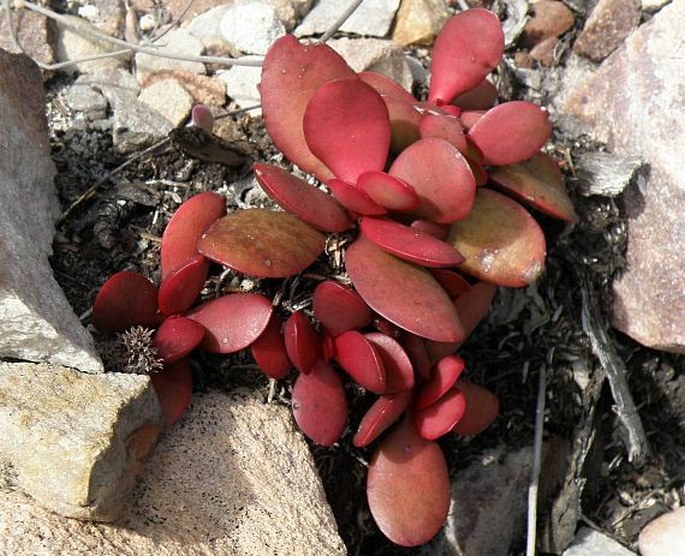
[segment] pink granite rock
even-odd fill
[[[612,53],[638,25],[640,18],[640,10],[641,4],[640,0],[600,0],[597,4],[586,21],[585,25],[574,46],[574,52],[599,63]]]

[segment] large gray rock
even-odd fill
[[[618,542],[599,532],[584,526],[578,533],[576,538],[572,544],[568,549],[564,551],[563,556],[596,556],[600,554],[604,556],[634,556],[635,553],[626,548]],[[665,553],[671,556],[676,556],[673,551]],[[672,545],[672,549],[677,545]],[[643,556],[648,555],[643,553]]]
[[[388,34],[400,2],[399,0],[367,0],[360,5],[341,27],[342,32],[354,33],[365,36],[384,37]],[[295,30],[295,35],[304,36],[323,33],[340,17],[347,7],[348,3],[335,0],[319,0],[315,7],[307,14],[303,21]]]
[[[682,217],[685,212],[685,181],[682,170],[682,157],[685,150],[685,120],[681,119],[684,84],[680,61],[685,42],[682,30],[685,23],[685,0],[675,0],[634,33],[593,73],[578,77],[571,73],[566,75],[567,88],[557,106],[562,124],[573,131],[588,131],[595,139],[607,143],[610,151],[622,156],[637,156],[649,164],[649,174],[642,187],[634,189],[625,201],[629,217],[628,270],[614,285],[615,299],[613,322],[615,326],[641,343],[654,348],[680,352],[685,351],[685,228]]]
[[[83,519],[113,520],[121,510],[134,485],[143,460],[154,446],[161,424],[160,407],[148,377],[139,375],[108,374],[90,375],[62,367],[28,363],[0,363],[0,489],[18,489],[31,496],[40,506],[67,516]]]
[[[54,277],[48,262],[54,231],[54,222],[60,211],[53,187],[55,168],[51,160],[44,109],[44,96],[40,71],[26,56],[10,54],[0,49],[0,166],[0,291],[0,357],[47,362],[75,367],[87,372],[102,372],[102,364],[95,350],[91,336],[83,329]]]

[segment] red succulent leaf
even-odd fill
[[[454,432],[461,435],[472,435],[479,434],[493,423],[499,414],[499,400],[492,392],[480,386],[464,380],[459,380],[455,387],[464,394],[466,401],[466,409],[461,419],[453,429]]]
[[[373,343],[358,331],[350,330],[334,338],[334,358],[338,363],[359,385],[372,392],[379,394],[385,393],[387,386],[386,373],[381,356],[375,348]]]
[[[474,331],[477,326],[487,315],[497,290],[497,286],[486,282],[480,282],[471,286],[456,299],[455,306],[462,322],[467,337]]]
[[[465,157],[474,176],[475,182],[478,187],[485,185],[488,180],[488,174],[484,167],[483,160],[483,155],[475,144],[467,137],[467,141],[468,151]]]
[[[462,154],[467,153],[467,144],[464,131],[459,118],[450,115],[446,115],[431,113],[425,113],[421,119],[419,130],[421,138],[434,137],[444,139],[458,149]]]
[[[207,231],[198,244],[199,251],[210,259],[242,273],[258,277],[277,278],[294,275],[308,267],[324,249],[325,237],[297,217],[286,212],[277,212],[256,208],[236,211],[216,221]]]
[[[395,156],[402,152],[406,147],[420,139],[419,127],[422,115],[414,98],[410,101],[391,95],[381,95],[385,103],[389,114],[391,129],[391,142],[390,151]]]
[[[359,238],[346,250],[346,268],[357,291],[372,309],[401,328],[420,336],[440,341],[460,341],[463,336],[462,328],[456,310],[443,289],[427,270],[397,258],[383,251],[367,240]]]
[[[409,227],[392,220],[373,217],[363,217],[360,221],[360,228],[363,235],[369,240],[382,249],[398,257],[423,266],[432,267],[454,266],[459,264],[465,259],[451,245],[417,229]]]
[[[385,394],[391,394],[412,389],[414,385],[414,372],[413,367],[408,355],[398,341],[388,335],[378,332],[364,333],[364,337],[373,345],[374,349],[380,357],[385,371],[386,385]]]
[[[310,150],[305,140],[302,122],[306,106],[316,90],[326,83],[339,79],[352,78],[356,75],[343,58],[327,45],[323,44],[301,45],[293,35],[286,35],[275,42],[268,51],[263,63],[260,90],[262,108],[265,125],[274,143],[284,155],[306,172],[314,174],[322,180],[332,177],[331,171]]]
[[[453,223],[448,240],[465,258],[459,269],[482,280],[500,285],[516,287],[528,285],[536,280],[543,271],[546,251],[545,237],[541,229],[534,219],[520,204],[501,194],[485,188],[479,188],[471,214],[464,220]]]
[[[359,448],[364,447],[371,443],[401,416],[408,407],[412,397],[412,391],[404,391],[396,393],[380,396],[366,412],[353,439],[353,444]]]
[[[577,222],[578,218],[565,186],[563,175],[554,161],[550,156],[544,153],[538,153],[532,159],[516,164],[493,168],[490,172],[489,176],[492,181],[511,195],[544,213],[557,218],[571,222]]]
[[[449,223],[466,217],[470,212],[475,192],[475,182],[473,174],[465,158],[455,147],[443,139],[430,137],[420,140],[406,148],[394,161],[389,171],[391,175],[403,180],[413,186],[420,199],[420,205],[414,213],[418,216],[440,223]]]
[[[337,178],[350,182],[355,183],[361,173],[367,170],[383,170],[389,151],[391,136],[390,121],[387,108],[382,98],[372,87],[355,77],[351,79],[343,79],[330,82],[320,87],[312,96],[304,113],[303,124],[305,140],[311,151],[331,169]]]
[[[210,263],[203,255],[198,254],[189,258],[183,263],[164,277],[160,285],[158,295],[158,303],[160,312],[165,315],[172,315],[182,313],[188,310],[196,300],[202,289],[208,274]]]
[[[197,104],[192,108],[191,115],[191,120],[194,125],[203,129],[206,133],[211,135],[213,133],[214,119],[212,112],[205,104]]]
[[[312,302],[314,317],[320,321],[327,332],[335,337],[349,330],[363,328],[371,322],[371,311],[358,293],[334,280],[327,280],[322,282],[314,289]]]
[[[167,427],[170,427],[180,419],[190,404],[192,393],[192,376],[191,367],[188,359],[182,359],[166,367],[162,371],[150,375],[151,382],[156,392],[161,408],[164,421]]]
[[[269,322],[273,308],[270,301],[262,295],[254,293],[233,293],[203,303],[186,314],[186,317],[201,324],[207,331],[200,348],[213,353],[231,353],[239,351],[250,345],[263,333]]]
[[[505,165],[517,163],[530,158],[536,154],[550,137],[552,129],[547,112],[538,106],[528,101],[512,101],[503,103],[487,111],[469,130],[467,136],[482,151],[484,158],[484,163],[488,165]]]
[[[153,342],[164,364],[168,365],[176,362],[187,355],[200,344],[205,334],[205,330],[203,326],[193,320],[183,317],[170,317],[165,319],[155,333],[153,338]]]
[[[438,443],[421,438],[410,419],[404,419],[380,444],[375,451],[370,462],[367,478],[367,496],[371,513],[380,530],[393,542],[402,546],[418,546],[430,540],[439,530],[446,518],[449,510],[451,485],[445,458]]]
[[[415,426],[419,434],[424,438],[428,440],[435,440],[452,430],[455,426],[462,418],[465,413],[466,407],[466,396],[458,389],[454,388],[447,392],[431,405],[422,409],[418,409],[412,412],[412,418]]]
[[[431,378],[432,370],[425,339],[410,333],[404,333],[403,344],[410,358],[414,367],[418,372],[420,376],[427,380]]]
[[[467,132],[469,130],[486,114],[487,110],[473,110],[471,111],[465,111],[460,114],[460,120],[463,127]]]
[[[435,268],[437,269],[431,269],[430,271],[433,276],[445,290],[451,299],[455,299],[457,298],[471,287],[464,277],[452,270]]]
[[[406,90],[398,83],[385,75],[371,71],[359,72],[358,77],[367,84],[369,85],[381,95],[386,95],[405,101],[403,102],[414,103],[415,100],[411,93]]]
[[[295,311],[288,319],[285,324],[284,331],[284,337],[287,354],[294,365],[301,373],[309,373],[314,365],[321,355],[321,339],[311,323],[303,311]]]
[[[439,240],[446,240],[449,234],[450,225],[444,224],[438,224],[430,220],[422,219],[416,219],[409,226],[414,229],[430,235]]]
[[[335,198],[347,209],[355,214],[366,215],[382,215],[387,213],[387,210],[373,200],[365,193],[359,189],[354,185],[339,179],[333,178],[325,183],[331,190]]]
[[[463,93],[454,99],[452,103],[458,107],[463,111],[486,110],[492,107],[496,102],[498,95],[497,89],[493,83],[487,79],[483,79],[477,86],[470,90]]]
[[[447,355],[438,361],[433,369],[431,379],[423,385],[417,398],[415,404],[415,409],[423,409],[433,404],[450,390],[454,385],[464,369],[465,364],[461,357],[454,355]]]
[[[329,195],[312,185],[279,167],[265,164],[255,164],[253,167],[258,181],[267,194],[271,197],[282,207],[318,230],[329,232],[341,232],[352,226],[352,220],[341,205]]]
[[[419,204],[419,199],[414,188],[405,182],[382,171],[367,171],[360,175],[357,183],[357,187],[380,205],[391,211],[411,211],[417,208]]]
[[[254,358],[260,368],[268,377],[276,379],[281,379],[285,377],[293,366],[288,356],[283,335],[281,332],[282,324],[282,319],[273,312],[267,326],[263,333],[251,344],[250,348]]]
[[[122,332],[133,326],[155,327],[159,324],[161,315],[157,311],[157,288],[151,281],[136,272],[128,271],[120,271],[111,276],[102,286],[95,300],[92,313],[92,322],[98,330],[109,333]]]
[[[292,405],[294,417],[299,427],[306,436],[316,443],[325,446],[332,446],[340,437],[346,425],[348,414],[348,406],[344,388],[340,377],[331,365],[319,360],[312,368],[312,372],[308,374],[300,373],[294,384],[292,394]]]
[[[433,50],[431,66],[432,72],[428,101],[439,105],[449,103],[457,96],[475,87],[498,65],[504,51],[504,37],[500,21],[495,14],[482,8],[474,8],[462,12],[449,19],[436,38]]]
[[[162,279],[189,259],[198,254],[197,243],[209,226],[218,219],[226,214],[226,203],[224,197],[212,192],[205,192],[191,197],[180,206],[169,221],[162,236],[160,257],[161,263]]]

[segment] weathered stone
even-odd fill
[[[262,556],[266,554],[334,556],[347,553],[339,537],[309,450],[300,433],[296,431],[287,407],[264,404],[251,393],[237,393],[232,396],[211,392],[195,397],[190,411],[178,425],[164,434],[144,470],[140,482],[122,516],[112,525],[76,522],[43,512],[14,495],[0,498],[0,543],[12,556],[27,556],[37,554],[79,554],[87,550],[99,556],[119,556],[123,554],[163,554],[167,556]]]
[[[342,31],[366,36],[381,37],[387,36],[399,5],[400,0],[366,0],[357,9],[341,27]],[[342,14],[347,5],[336,0],[320,0],[306,16],[302,22],[295,30],[296,36],[306,36],[325,33]]]
[[[682,216],[685,212],[685,183],[682,176],[682,154],[685,150],[685,122],[677,116],[682,110],[682,86],[680,56],[684,46],[682,30],[685,25],[685,0],[675,0],[636,32],[592,74],[579,80],[569,73],[564,80],[568,87],[558,98],[559,123],[570,130],[588,132],[597,140],[608,144],[608,150],[622,156],[640,157],[649,165],[649,174],[642,188],[634,189],[626,200],[629,223],[627,258],[628,270],[614,285],[615,300],[613,322],[616,327],[647,346],[674,351],[685,351],[685,254],[685,228],[682,224]]]
[[[106,118],[108,104],[106,98],[98,91],[90,85],[78,84],[73,84],[68,90],[66,100],[69,107],[74,110],[82,112],[88,120],[93,121]]]
[[[111,36],[119,38],[123,38],[123,34],[125,11],[123,0],[90,0],[87,4],[80,6],[78,11],[78,15],[87,20],[104,33]]]
[[[121,94],[114,90],[107,96],[114,109],[113,134],[113,141],[115,149],[120,153],[124,154],[134,152],[147,147],[168,135],[173,126],[166,118],[150,107],[137,99],[133,99],[127,94]]]
[[[544,66],[549,67],[553,65],[556,59],[556,50],[559,44],[559,39],[556,37],[549,37],[539,42],[531,49],[529,54],[532,59],[537,61]]]
[[[644,166],[644,162],[636,157],[624,157],[613,154],[600,152],[587,152],[580,155],[575,164],[576,171],[579,179],[579,192],[585,196],[594,195],[600,195],[610,197],[615,197],[621,194],[632,181],[636,173]]]
[[[152,75],[143,83],[144,89],[161,80],[172,78],[180,83],[183,87],[193,98],[195,102],[202,103],[208,106],[218,107],[224,105],[226,98],[226,88],[224,82],[216,78],[177,70],[175,71],[169,71],[159,72]]]
[[[178,70],[186,71],[197,74],[207,73],[204,64],[194,61],[166,58],[144,53],[137,53],[135,57],[136,67],[136,76],[139,83],[143,83],[151,74],[161,71]],[[203,47],[201,42],[184,28],[171,30],[161,38],[158,50],[162,53],[167,53],[184,56],[196,57],[201,55]]]
[[[217,77],[226,84],[226,95],[234,100],[239,107],[246,107],[260,104],[261,100],[259,95],[258,86],[261,80],[261,68],[242,66],[234,66],[228,70],[218,73]],[[251,114],[259,114],[261,111],[256,111]]]
[[[608,556],[635,556],[635,553],[626,548],[616,541],[599,532],[584,526],[579,531],[574,541],[568,549],[563,552],[563,556],[595,556],[599,555]],[[672,556],[674,554],[671,550],[668,554]],[[678,545],[671,545],[672,548]],[[642,556],[647,556],[644,552]]]
[[[642,556],[675,556],[678,550],[685,546],[685,507],[681,507],[671,512],[661,515],[652,521],[641,531],[638,541],[639,551]]]
[[[403,0],[397,14],[396,21],[392,37],[394,41],[404,46],[412,44],[432,44],[436,36],[451,14],[443,0]]]
[[[670,0],[641,0],[641,6],[643,11],[651,13],[655,12],[659,10],[666,5],[672,1]]]
[[[264,54],[277,39],[285,35],[285,29],[278,17],[275,8],[269,4],[257,1],[238,2],[226,11],[222,18],[220,25],[220,31],[223,39],[234,46],[243,53],[250,54]]]
[[[39,14],[25,10],[13,10],[9,19],[18,41],[24,52],[34,60],[46,64],[52,64],[56,59],[51,44],[51,33],[47,18]],[[15,48],[10,37],[8,26],[8,19],[3,12],[0,18],[0,48],[13,53],[19,53],[22,51]]]
[[[53,184],[55,168],[51,160],[44,109],[44,96],[41,72],[26,56],[10,54],[0,50],[0,165],[0,286],[0,356],[74,366],[88,372],[102,372],[102,364],[94,349],[92,338],[82,327],[55,279],[48,263],[54,232],[54,222],[60,211]]]
[[[214,7],[207,11],[198,15],[191,20],[185,28],[190,34],[198,39],[202,44],[205,47],[219,43],[226,42],[221,32],[221,22],[224,16],[232,7],[233,3],[231,2]]]
[[[629,34],[637,28],[640,20],[640,0],[600,0],[593,9],[574,45],[574,52],[596,62],[600,62],[620,46]]]
[[[193,98],[188,91],[173,78],[169,78],[155,82],[148,87],[143,89],[139,95],[138,100],[156,111],[160,114],[174,127],[181,125],[189,117],[193,104]]]
[[[526,24],[521,38],[523,46],[530,48],[551,37],[558,37],[570,30],[573,26],[575,21],[573,12],[560,1],[556,0],[540,0],[531,4],[532,16]]]
[[[161,410],[148,377],[137,375],[108,374],[88,375],[68,368],[30,363],[0,363],[0,485],[25,492],[43,507],[69,517],[109,521],[116,517],[134,485],[144,459],[151,451],[161,428]]]

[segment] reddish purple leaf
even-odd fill
[[[488,174],[483,165],[483,156],[478,147],[467,137],[468,152],[465,157],[474,176],[476,184],[479,187],[485,185],[488,181]]]
[[[467,337],[473,332],[477,326],[487,315],[497,290],[497,286],[486,282],[479,282],[470,287],[464,292],[458,296],[455,302],[455,306],[459,315]]]
[[[320,87],[311,98],[304,113],[303,125],[305,138],[311,151],[331,169],[337,178],[353,183],[357,181],[359,175],[366,170],[383,170],[389,151],[391,136],[390,122],[387,108],[382,98],[372,87],[355,77],[354,79],[343,79],[330,82]]]
[[[422,219],[416,219],[410,225],[410,227],[430,235],[439,240],[446,240],[449,234],[449,225],[445,224],[438,224],[430,220]]]
[[[245,274],[259,277],[276,278],[292,276],[308,267],[324,249],[325,237],[295,216],[285,212],[277,212],[254,208],[233,212],[215,222],[207,231],[198,244],[199,251],[210,259]]]
[[[414,188],[405,182],[382,171],[377,171],[373,170],[365,172],[360,175],[357,183],[357,187],[377,203],[390,211],[413,211],[419,206],[419,198]]]
[[[483,153],[485,164],[499,166],[517,163],[528,159],[537,154],[551,135],[552,127],[549,121],[548,113],[535,104],[525,101],[511,101],[499,105],[487,111],[469,130],[467,136]]]
[[[473,8],[455,15],[445,24],[435,40],[431,65],[432,73],[428,101],[439,105],[450,103],[455,97],[477,86],[498,64],[502,56],[504,47],[504,37],[501,25],[496,15],[482,8]]]
[[[267,194],[271,197],[281,206],[318,230],[330,232],[341,232],[352,226],[352,221],[344,208],[329,195],[314,186],[276,166],[264,164],[255,164],[253,167],[258,181]]]
[[[286,35],[275,42],[268,51],[263,63],[260,91],[264,123],[274,143],[285,156],[296,164],[304,171],[315,175],[322,180],[332,178],[332,172],[310,150],[305,140],[302,122],[306,106],[316,90],[327,82],[339,79],[352,78],[356,75],[339,54],[325,44],[301,45],[293,35]]]
[[[466,401],[466,409],[464,415],[454,428],[454,432],[461,435],[472,435],[479,434],[493,423],[499,414],[499,400],[492,392],[480,386],[464,380],[459,380],[455,387],[464,394]]]
[[[387,387],[386,378],[386,373],[381,356],[370,341],[357,331],[350,330],[334,338],[334,358],[338,363],[359,385],[372,392],[379,394],[385,393]]]
[[[378,332],[365,333],[364,336],[373,346],[375,351],[379,355],[385,370],[386,385],[385,394],[391,394],[412,389],[414,385],[414,372],[413,367],[408,355],[398,341],[386,334]]]
[[[340,437],[346,425],[348,414],[348,406],[344,388],[340,377],[330,364],[318,360],[312,368],[312,372],[308,374],[300,373],[295,381],[292,393],[292,405],[294,417],[299,427],[306,436],[316,443],[325,446],[332,446]]]
[[[382,74],[371,71],[365,71],[358,74],[360,79],[369,85],[381,95],[386,95],[405,101],[403,102],[412,103],[416,102],[411,93],[405,89],[398,83],[392,79]]]
[[[299,371],[306,374],[310,372],[312,368],[321,355],[321,340],[318,334],[304,312],[300,311],[296,311],[290,316],[286,322],[284,330],[284,337],[287,354],[294,365]]]
[[[471,214],[464,220],[452,224],[449,241],[465,258],[459,269],[464,272],[486,281],[500,285],[515,287],[525,286],[535,281],[543,271],[546,251],[545,237],[539,225],[523,207],[511,199],[501,194],[485,188],[479,188],[476,197]]]
[[[471,287],[469,283],[461,275],[454,271],[446,269],[431,269],[430,271],[433,276],[441,285],[451,299],[455,299]]]
[[[486,110],[492,107],[497,100],[498,94],[497,89],[493,83],[487,79],[483,79],[477,86],[455,98],[452,103],[458,107],[463,111]]]
[[[315,289],[313,295],[313,307],[314,317],[320,321],[327,332],[334,337],[339,335],[348,330],[363,328],[371,322],[371,311],[361,297],[352,289],[333,280],[327,280],[320,283]]]
[[[392,155],[396,156],[411,144],[420,139],[419,127],[422,115],[415,100],[408,101],[403,98],[390,95],[381,95],[385,103],[389,114],[391,129],[391,144],[390,148]]]
[[[165,315],[172,315],[182,313],[188,310],[196,300],[204,285],[209,270],[210,262],[202,255],[198,254],[191,257],[174,270],[169,273],[163,278],[159,288],[158,297],[159,311]]]
[[[174,363],[186,356],[200,344],[205,334],[205,330],[202,325],[190,319],[183,317],[170,317],[165,319],[155,333],[153,338],[153,342],[164,364],[167,365]]]
[[[335,198],[346,208],[354,213],[362,215],[379,215],[386,214],[387,210],[374,201],[365,193],[350,183],[334,178],[325,183],[331,190]]]
[[[454,266],[459,264],[465,259],[451,245],[419,230],[404,225],[392,220],[372,217],[363,217],[360,221],[360,227],[362,234],[380,248],[398,257],[423,266],[433,267]]]
[[[419,129],[421,138],[434,137],[444,139],[460,151],[462,154],[467,153],[467,144],[463,127],[459,118],[446,114],[426,113],[421,118]]]
[[[269,378],[280,379],[284,378],[293,367],[293,365],[288,356],[283,335],[281,332],[282,320],[279,316],[273,313],[265,330],[250,346],[254,358],[260,368]]]
[[[414,367],[423,379],[428,380],[431,378],[431,362],[426,347],[426,341],[420,337],[410,333],[405,333],[403,343],[406,350],[411,360]]]
[[[161,315],[157,311],[157,289],[153,283],[143,276],[137,273],[129,271],[120,271],[111,276],[102,286],[95,300],[92,313],[92,322],[98,330],[109,333],[122,332],[133,326],[155,327],[159,324]]]
[[[433,369],[431,379],[423,385],[415,403],[416,409],[423,409],[433,404],[452,388],[464,369],[465,364],[461,357],[454,355],[447,355],[438,361]]]
[[[426,543],[439,531],[447,516],[450,503],[451,483],[444,455],[436,442],[423,439],[418,433],[410,419],[404,419],[394,431],[384,438],[374,453],[370,462],[367,479],[367,494],[370,510],[381,531],[393,542],[402,546],[416,546]]]
[[[366,412],[353,439],[353,444],[359,448],[364,447],[371,443],[401,416],[407,408],[412,397],[412,391],[403,391],[395,394],[391,394],[380,396]]]
[[[456,310],[445,292],[427,270],[397,258],[376,247],[369,241],[359,237],[346,251],[346,268],[357,291],[372,309],[401,328],[420,336],[440,341],[459,341],[463,338],[462,328]]]
[[[485,114],[488,110],[474,110],[472,111],[465,111],[460,114],[460,120],[463,127],[466,131],[470,130]]]
[[[223,197],[215,193],[205,192],[191,197],[178,208],[167,225],[162,236],[161,250],[160,255],[161,261],[162,279],[189,259],[198,254],[197,243],[209,226],[218,219],[226,214],[226,203]]]
[[[211,135],[213,133],[214,119],[212,112],[205,104],[197,104],[192,108],[191,115],[192,124],[204,130],[207,134]]]
[[[233,353],[247,347],[261,335],[269,322],[273,308],[269,299],[260,294],[252,293],[233,293],[203,303],[189,312],[186,316],[202,325],[207,331],[200,348],[215,353]]]
[[[165,425],[169,428],[180,419],[190,404],[192,393],[192,375],[190,363],[187,359],[181,359],[175,363],[167,366],[162,371],[150,375],[151,382],[156,392],[160,404]]]
[[[427,440],[435,440],[452,430],[465,414],[466,406],[466,397],[459,389],[455,388],[450,390],[431,405],[427,407],[413,411],[412,418],[415,426],[420,435]]]
[[[462,219],[468,215],[471,209],[476,186],[473,174],[465,158],[455,147],[443,139],[429,137],[422,139],[411,145],[396,158],[388,173],[412,185],[420,199],[420,205],[414,213],[418,216],[440,223],[448,223]]]

